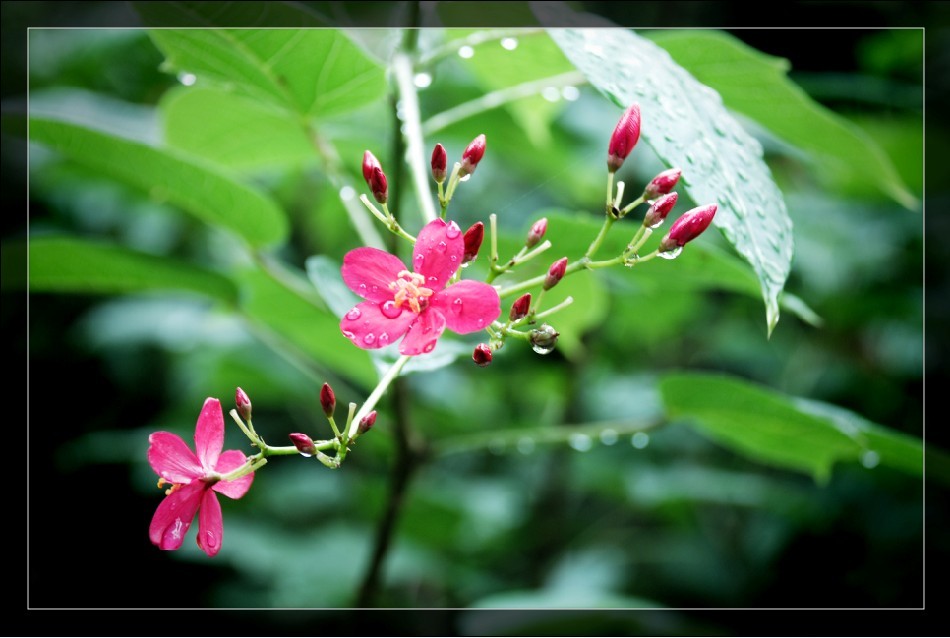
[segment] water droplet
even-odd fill
[[[656,255],[664,259],[672,260],[679,256],[682,251],[682,247],[680,246],[668,251],[660,252]]]
[[[462,298],[457,298],[452,302],[451,309],[454,315],[458,315],[462,312],[463,302]]]
[[[559,101],[561,97],[561,93],[557,87],[550,86],[544,88],[541,93],[542,97],[546,100],[550,102],[555,102]]]
[[[458,53],[461,58],[466,59],[473,57],[474,53],[474,49],[470,46],[466,45],[459,48]]]
[[[613,445],[617,442],[619,437],[616,431],[611,429],[606,429],[601,432],[599,437],[601,442],[605,445]]]
[[[379,288],[379,286],[374,284],[371,288],[372,292],[374,293],[378,292]]]
[[[563,98],[568,101],[575,101],[579,99],[580,95],[580,91],[577,87],[571,86],[567,86],[562,88],[561,93]]]
[[[345,330],[341,333],[347,338],[352,340],[356,337],[352,331],[347,331]]]
[[[357,308],[354,308],[347,312],[345,316],[346,320],[354,321],[359,319],[362,315],[361,311]]]
[[[424,346],[423,351],[426,353],[430,353],[434,349],[436,345],[436,341],[434,339]],[[429,331],[428,329],[427,332]]]
[[[361,283],[358,287],[358,294],[362,295],[366,293],[368,289],[368,287],[365,283]]]
[[[440,241],[437,245],[437,250],[442,253],[446,252],[447,246],[446,242],[442,241]]]
[[[431,275],[430,274],[427,281],[431,284],[437,284],[439,280],[437,276]]]
[[[424,261],[424,255],[420,253],[415,255],[414,259],[417,263],[421,265]]]
[[[459,182],[464,182],[468,181],[471,177],[472,174],[470,173],[467,174],[459,178]]]
[[[518,452],[525,454],[529,454],[534,451],[535,445],[534,440],[528,437],[523,437],[518,440],[516,445]]]
[[[379,335],[378,340],[378,344],[382,347],[388,346],[390,342],[390,338],[388,333],[384,332]]]
[[[450,221],[445,230],[445,234],[447,238],[451,240],[456,238],[460,236],[461,230],[455,221]]]
[[[376,336],[372,333],[367,333],[363,338],[363,342],[367,345],[371,345],[375,343],[376,341]]]
[[[536,354],[546,355],[553,351],[553,347],[543,347],[536,344],[532,344],[532,349]]]
[[[422,72],[424,73],[417,73],[414,77],[414,85],[418,88],[426,88],[430,86],[432,82],[432,77],[430,74]]]
[[[880,461],[880,457],[878,453],[872,450],[868,450],[863,453],[861,458],[861,462],[864,467],[868,469],[872,469],[878,465]]]
[[[303,457],[308,458],[312,457],[312,455],[308,453],[302,452],[297,452]]]
[[[649,443],[649,435],[643,432],[636,432],[631,438],[631,444],[634,448],[639,449],[644,449]]]
[[[482,318],[477,318],[476,320],[476,324],[478,328],[482,328],[485,324],[485,320]]]
[[[592,446],[592,442],[591,437],[585,434],[575,433],[570,435],[568,443],[574,449],[582,452],[590,450]]]
[[[518,44],[517,39],[511,37],[507,37],[502,39],[500,43],[503,48],[507,50],[511,51],[517,48]]]
[[[450,257],[450,261],[452,262],[456,262],[458,261],[458,257],[455,255],[451,255]]]
[[[192,86],[197,82],[197,78],[194,74],[186,72],[182,72],[178,74],[177,78],[180,83],[185,86]]]
[[[340,188],[339,194],[339,198],[343,201],[348,201],[353,199],[356,195],[356,191],[350,186],[346,185]]]

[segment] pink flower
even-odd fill
[[[239,468],[247,461],[244,453],[237,450],[229,450],[222,453],[224,436],[224,421],[220,402],[213,398],[207,398],[196,423],[195,441],[197,457],[179,435],[166,432],[156,432],[149,436],[148,462],[160,477],[159,485],[172,484],[153,516],[149,529],[149,537],[153,544],[164,550],[179,549],[196,513],[199,517],[198,545],[209,556],[214,556],[220,549],[223,536],[223,524],[221,508],[215,493],[219,492],[233,499],[241,498],[252,485],[253,473],[231,480],[221,480],[221,476]]]
[[[464,335],[482,329],[500,316],[500,300],[495,288],[483,282],[463,280],[445,287],[462,263],[465,248],[461,230],[455,223],[437,219],[424,226],[418,236],[413,253],[413,270],[408,269],[396,256],[371,247],[357,248],[346,254],[343,261],[342,276],[348,287],[366,300],[353,308],[341,320],[341,329],[344,335],[360,348],[373,349],[385,347],[405,335],[398,349],[402,355],[416,355],[431,352],[445,328]]]

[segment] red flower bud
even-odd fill
[[[710,225],[717,210],[717,204],[708,204],[690,210],[683,214],[672,226],[669,232],[662,240],[659,247],[659,252],[668,252],[683,246],[700,235]]]
[[[248,396],[241,387],[236,387],[235,400],[236,408],[240,416],[246,421],[250,421],[252,416],[252,405]]]
[[[553,263],[550,267],[543,284],[543,289],[548,290],[552,288],[562,279],[565,274],[568,261],[567,257],[563,257]]]
[[[301,454],[311,456],[317,452],[313,441],[308,435],[301,433],[290,433],[289,437],[293,444]]]
[[[487,367],[492,361],[493,356],[491,348],[487,344],[481,343],[475,347],[472,358],[476,365],[480,367]]]
[[[447,157],[447,153],[445,147],[439,143],[434,147],[431,159],[431,169],[434,180],[438,183],[442,183],[445,179],[446,175]]]
[[[612,135],[609,143],[607,164],[610,172],[616,172],[637,143],[640,135],[640,106],[634,102],[624,113],[620,119]]]
[[[650,207],[644,218],[643,225],[650,228],[655,228],[662,224],[668,214],[676,204],[678,197],[677,192],[672,192],[661,197],[653,202]]]
[[[377,413],[375,410],[362,417],[358,426],[358,434],[363,434],[370,430],[376,422],[377,417]]]
[[[463,153],[459,175],[463,176],[474,173],[478,163],[479,163],[484,155],[486,148],[486,139],[484,134],[479,134],[467,147]]]
[[[484,224],[481,222],[477,222],[464,233],[464,251],[462,261],[463,264],[474,260],[477,255],[484,238]]]
[[[388,184],[387,179],[382,169],[377,167],[373,169],[372,175],[368,184],[377,202],[384,205],[388,199]]]
[[[328,383],[324,383],[320,391],[320,402],[325,415],[329,418],[333,416],[335,409],[336,402],[335,395],[331,387]]]
[[[510,311],[509,319],[513,322],[518,321],[526,316],[529,311],[531,303],[531,293],[526,293],[517,299],[513,304]]]
[[[369,184],[373,174],[374,169],[379,168],[381,169],[381,165],[371,151],[367,150],[364,153],[362,168],[362,173],[365,181]]]
[[[537,245],[541,240],[545,234],[547,229],[548,221],[546,218],[542,218],[533,224],[527,235],[525,242],[525,246],[530,249]]]
[[[653,199],[657,197],[671,192],[677,183],[682,173],[681,169],[677,168],[673,168],[662,172],[655,177],[646,187],[643,194],[643,199]]]

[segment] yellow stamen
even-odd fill
[[[159,478],[156,486],[160,489],[167,484],[171,485],[171,487],[165,491],[166,496],[171,494],[176,491],[181,487],[181,484],[173,483],[169,481],[164,478]]]
[[[396,274],[399,278],[389,284],[389,288],[394,292],[394,301],[396,308],[400,307],[405,303],[417,314],[421,312],[422,308],[422,302],[426,300],[434,294],[432,290],[423,286],[426,278],[422,275],[404,270]]]

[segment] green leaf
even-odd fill
[[[151,38],[166,57],[166,64],[171,68],[196,75],[199,86],[207,82],[220,84],[252,98],[274,104],[296,114],[323,118],[352,110],[381,98],[386,90],[385,72],[342,32],[336,30],[258,29],[203,29],[191,30],[164,29],[150,31]]]
[[[95,243],[76,238],[60,237],[40,237],[29,240],[29,287],[31,292],[43,292],[97,294],[134,293],[146,290],[185,290],[195,292],[232,304],[237,301],[237,289],[233,282],[225,276],[183,262],[129,250],[119,246]]]
[[[350,378],[366,387],[372,387],[378,379],[368,354],[355,346],[341,334],[338,318],[307,296],[302,288],[282,277],[253,267],[241,273],[242,294],[241,305],[245,313],[251,320],[277,334],[287,345],[291,344],[310,360]]]
[[[855,435],[854,431],[842,431],[832,420],[804,412],[790,399],[778,393],[735,378],[701,374],[671,374],[660,381],[660,390],[669,418],[685,420],[718,443],[755,460],[811,474],[819,481],[827,481],[835,461],[858,461],[869,448],[867,440]]]
[[[257,101],[215,88],[182,88],[165,93],[160,106],[164,127],[166,143],[194,155],[203,157],[223,166],[241,171],[251,171],[262,168],[292,167],[316,160],[316,152],[300,123],[283,111],[265,102]]]
[[[158,148],[116,137],[69,123],[36,117],[30,119],[30,140],[46,145],[82,165],[144,190],[156,198],[167,200],[205,222],[232,230],[254,247],[276,243],[284,239],[288,231],[288,224],[283,212],[272,200],[257,190],[196,159],[172,150]]]
[[[765,55],[749,47],[729,34],[716,31],[662,31],[649,33],[648,37],[665,50],[700,82],[717,90],[728,108],[755,120],[783,140],[810,153],[816,164],[816,173],[831,183],[839,176],[858,182],[867,190],[880,191],[909,209],[915,207],[917,201],[904,184],[891,161],[879,146],[861,129],[815,102],[786,76],[789,66],[786,60]]]
[[[726,238],[751,265],[757,276],[766,305],[766,318],[770,333],[779,319],[779,298],[790,270],[793,247],[791,225],[782,196],[762,158],[762,148],[726,110],[716,92],[698,82],[656,45],[629,31],[621,29],[553,29],[548,31],[567,56],[595,87],[623,108],[635,102],[640,104],[642,119],[641,137],[666,164],[683,168],[682,185],[694,201],[701,203],[717,203],[719,208],[714,221]]]

